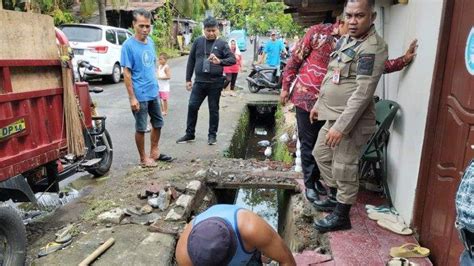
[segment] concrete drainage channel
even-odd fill
[[[284,153],[289,153],[278,141],[281,130],[277,127],[283,123],[277,120],[282,119],[281,111],[277,106],[277,102],[258,102],[248,104],[242,114],[226,155],[229,158],[238,158],[243,160],[231,159],[239,163],[225,170],[209,169],[196,174],[203,182],[205,193],[202,206],[197,206],[191,211],[191,215],[196,215],[215,204],[236,204],[257,213],[267,221],[281,236],[294,253],[298,253],[307,250],[315,251],[321,254],[329,254],[327,237],[320,235],[312,226],[314,218],[319,218],[321,214],[315,212],[311,205],[305,200],[300,192],[300,187],[296,179],[301,178],[299,174],[292,171],[291,166],[282,162],[276,161],[289,156]],[[251,170],[239,170],[239,165],[250,163],[256,167]],[[267,153],[269,147],[273,150],[272,154]]]

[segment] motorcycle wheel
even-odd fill
[[[104,132],[101,137],[98,138],[96,145],[100,146],[101,145],[105,145],[104,138],[106,138],[108,145],[109,143],[110,148],[105,151],[101,153],[97,153],[95,154],[95,158],[102,158],[102,159],[98,164],[96,167],[88,169],[88,172],[96,177],[99,177],[104,175],[109,171],[112,164],[113,158],[113,147],[111,138],[107,130],[105,128]]]
[[[21,218],[14,209],[8,206],[0,206],[0,265],[24,265],[26,257],[26,245],[27,241],[26,236],[26,231]]]
[[[259,87],[249,81],[248,82],[248,88],[251,93],[257,93],[260,89]]]

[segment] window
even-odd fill
[[[120,46],[121,45],[128,39],[126,32],[122,31],[117,31],[118,42]]]
[[[69,25],[65,26],[64,25],[61,29],[65,34],[69,40],[69,41],[80,42],[93,42],[100,41],[101,39],[102,34],[102,30],[99,28],[87,26]]]
[[[106,33],[106,40],[111,43],[114,44],[118,43],[117,42],[116,38],[115,31],[111,30],[107,30]]]

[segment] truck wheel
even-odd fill
[[[107,130],[106,128],[103,133],[101,138],[100,136],[97,141],[96,145],[105,145],[104,139],[103,138],[105,137],[110,147],[111,148],[103,152],[95,154],[95,158],[102,158],[102,159],[96,167],[88,169],[87,171],[96,177],[99,177],[104,175],[109,171],[112,164],[113,158],[113,147],[111,138]]]
[[[114,84],[119,83],[121,80],[121,68],[119,64],[117,62],[113,67],[112,73],[108,78],[109,81]]]
[[[26,257],[26,230],[20,217],[14,209],[8,206],[0,206],[0,265],[24,265]]]
[[[259,91],[259,87],[251,82],[249,80],[248,82],[248,88],[251,93],[257,93]]]

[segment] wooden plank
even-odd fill
[[[57,66],[45,66],[41,67],[19,67],[11,68],[11,74],[12,88],[13,92],[19,92],[34,91],[43,90],[46,88],[59,88],[63,86],[62,82],[61,73],[61,68]]]
[[[56,60],[49,59],[39,60],[33,59],[25,60],[27,59],[23,59],[21,60],[0,60],[0,67],[6,67],[4,66],[11,67],[34,66],[60,66],[61,64],[60,60],[56,59]]]
[[[0,10],[0,32],[1,40],[0,59],[11,59],[15,60],[22,59],[58,59],[58,50],[56,44],[56,40],[53,19],[51,16],[39,14],[4,10]]]

